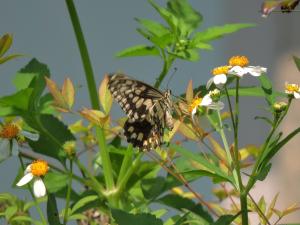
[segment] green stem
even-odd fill
[[[125,188],[127,183],[129,179],[139,166],[141,161],[141,159],[143,155],[143,153],[138,153],[137,157],[136,157],[131,166],[124,175],[118,184],[117,189],[117,196],[121,194]]]
[[[249,221],[248,220],[248,211],[247,198],[247,194],[243,193],[241,193],[240,198],[241,209],[242,219],[242,225],[248,225]]]
[[[127,148],[126,152],[122,161],[122,163],[119,174],[118,173],[117,187],[118,187],[120,182],[123,178],[131,164],[132,160],[133,152],[132,144],[129,144]]]
[[[247,193],[244,192],[244,187],[242,181],[241,173],[240,169],[239,154],[238,135],[239,127],[239,83],[240,79],[238,76],[236,79],[236,86],[235,105],[235,116],[234,123],[235,121],[234,132],[234,163],[235,169],[237,173],[238,178],[238,182],[240,190],[240,200],[242,215],[242,224],[244,225],[248,225],[248,212],[247,197]]]
[[[79,169],[91,180],[92,184],[93,185],[90,185],[98,194],[100,197],[105,196],[105,191],[101,183],[86,169],[84,165],[82,165],[78,159],[75,159],[75,162]]]
[[[217,112],[219,122],[219,126],[218,130],[220,134],[225,150],[227,158],[227,162],[229,167],[230,172],[232,169],[233,162],[232,157],[230,153],[230,150],[225,133],[223,127],[224,127],[223,124],[220,112],[220,110],[216,110]],[[238,176],[236,172],[236,170],[232,170],[235,182],[235,187],[239,190]]]
[[[163,80],[166,76],[167,75],[170,68],[174,60],[174,58],[172,57],[168,57],[168,58],[163,55],[164,63],[163,68],[159,76],[156,80],[155,84],[154,85],[155,88],[159,88],[159,87],[161,84]]]
[[[228,105],[229,105],[229,109],[231,117],[232,125],[233,129],[235,129],[235,124],[233,111],[232,106],[230,99],[230,98],[227,87],[225,84],[225,91],[227,99]]]
[[[72,187],[73,173],[73,162],[74,161],[70,160],[70,167],[69,178],[69,182],[67,191],[66,202],[65,208],[64,219],[63,221],[64,225],[68,224],[67,223],[68,217],[68,212],[70,201]]]
[[[69,13],[76,37],[83,65],[85,71],[85,75],[88,87],[92,108],[98,110],[100,109],[94,75],[87,48],[82,30],[80,24],[79,20],[73,0],[65,0]],[[96,137],[98,141],[99,149],[103,165],[103,173],[107,190],[113,191],[115,187],[113,177],[113,172],[110,158],[108,150],[106,144],[105,134],[103,129],[99,127],[96,127]]]
[[[26,185],[34,201],[35,205],[36,208],[41,220],[43,224],[47,225],[48,224],[45,218],[41,208],[40,207],[36,197],[35,196],[32,190],[32,188],[30,184],[28,184]],[[19,154],[19,159],[21,166],[23,170],[24,172],[25,170],[25,168],[23,160],[21,156]]]
[[[275,118],[274,124],[264,144],[256,161],[251,174],[249,180],[245,189],[245,193],[248,193],[250,190],[254,185],[256,181],[255,176],[256,175],[261,162],[265,155],[265,153],[269,146],[271,139],[273,136],[276,130],[286,115],[290,107],[292,100],[291,98],[290,98],[286,109],[282,116],[277,120]]]

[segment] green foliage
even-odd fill
[[[161,225],[163,224],[162,220],[158,219],[154,216],[150,214],[143,213],[139,214],[130,214],[124,211],[116,209],[112,209],[112,215],[118,225],[138,224],[143,225]]]

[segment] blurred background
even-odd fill
[[[189,0],[195,9],[201,12],[204,18],[201,29],[214,25],[222,25],[228,23],[256,23],[256,27],[243,30],[219,40],[213,42],[214,50],[202,52],[200,62],[177,61],[175,65],[177,71],[169,86],[176,95],[184,93],[188,80],[192,79],[195,85],[204,84],[211,77],[210,72],[213,67],[226,64],[229,57],[233,55],[245,55],[249,57],[251,65],[260,65],[268,68],[268,74],[278,90],[283,90],[285,81],[300,83],[300,74],[293,63],[292,55],[300,56],[300,11],[289,14],[273,13],[267,18],[261,18],[260,11],[261,0],[229,0],[225,1],[215,0]],[[73,30],[64,1],[59,0],[45,1],[29,0],[25,1],[9,0],[1,0],[0,13],[0,36],[7,32],[13,34],[14,40],[10,53],[22,53],[26,56],[1,65],[0,70],[0,96],[7,95],[13,92],[14,88],[11,81],[15,73],[33,57],[49,66],[52,78],[60,85],[66,76],[70,77],[78,88],[76,92],[76,107],[89,106],[84,74]],[[151,84],[162,68],[161,62],[155,58],[146,57],[117,59],[115,53],[127,47],[138,44],[146,44],[146,42],[135,30],[138,24],[133,18],[161,19],[146,0],[132,0],[128,1],[116,0],[98,0],[80,1],[75,2],[92,61],[98,84],[102,79],[104,74],[108,72],[120,71]],[[296,137],[281,152],[273,162],[271,174],[263,183],[259,183],[251,194],[258,200],[262,194],[268,203],[276,193],[281,192],[278,200],[280,208],[284,208],[291,204],[300,202],[300,167],[298,161],[300,154],[300,137]],[[249,144],[259,144],[264,140],[268,128],[260,121],[253,121],[254,116],[264,113],[263,107],[264,99],[244,98],[241,103],[241,127],[240,142],[241,146]],[[16,167],[18,163],[17,159],[12,157],[0,165],[0,192],[12,192],[22,197],[26,191],[16,189],[11,186],[17,171]],[[300,105],[296,102],[292,105],[290,114],[283,124],[282,129],[285,133],[299,127],[300,122],[298,110]],[[209,182],[204,181],[197,184],[197,190],[201,193],[208,195],[212,186]],[[285,218],[285,222],[300,222],[300,213],[295,213]],[[247,85],[256,84],[254,78],[245,78],[241,83]],[[166,1],[156,0],[158,4],[165,5]],[[161,88],[167,87],[165,82]],[[205,198],[210,199],[210,195]]]

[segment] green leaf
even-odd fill
[[[275,97],[274,93],[272,89],[272,84],[269,78],[264,74],[260,76],[259,75],[259,80],[261,84],[261,88],[263,91],[264,92],[267,103],[271,106],[273,105],[275,101]]]
[[[17,90],[21,90],[29,87],[30,84],[37,74],[35,73],[17,73],[14,78],[13,81],[12,81]]]
[[[170,54],[178,57],[179,58],[190,61],[198,61],[200,57],[198,51],[194,49],[188,49],[183,51],[177,52],[167,52]]]
[[[170,12],[178,19],[178,28],[181,32],[180,33],[181,35],[186,36],[188,35],[199,26],[203,18],[201,14],[193,9],[193,8],[189,3],[187,0],[169,0],[167,3],[167,7]]]
[[[217,221],[211,224],[212,225],[228,225],[232,224],[233,221],[238,217],[240,213],[239,213],[235,215],[223,215],[220,217],[219,217]]]
[[[164,189],[166,185],[165,178],[160,176],[159,177],[147,179],[143,179],[141,182],[141,187],[144,195],[146,199],[153,199],[157,197],[162,194],[165,190],[166,189]]]
[[[267,166],[263,167],[260,171],[256,176],[255,179],[258,180],[263,181],[267,176],[271,169],[272,165],[270,162]]]
[[[188,210],[198,215],[202,218],[211,223],[213,220],[211,216],[208,212],[204,210],[200,204],[197,204],[190,199],[181,197],[181,196],[173,194],[168,194],[157,200],[157,202],[184,212],[186,211],[184,210]]]
[[[222,177],[229,182],[232,182],[230,183],[234,184],[234,182],[232,178],[222,171],[219,167],[215,165],[210,163],[206,158],[201,155],[194,153],[180,146],[176,145],[172,145],[171,148],[175,150],[181,154],[185,157],[191,160],[195,161],[199,163],[203,166],[207,168],[209,172],[217,174],[220,177]]]
[[[50,193],[55,193],[63,188],[67,186],[68,175],[66,174],[59,173],[55,172],[48,172],[44,178],[44,181],[47,188],[47,191]]]
[[[17,92],[14,94],[0,98],[0,106],[7,107],[11,107],[20,110],[24,111],[28,110],[30,101],[33,91],[33,89],[32,88],[28,88]]]
[[[172,30],[172,31],[176,33],[177,31],[178,20],[176,16],[175,16],[169,11],[165,8],[162,7],[158,5],[152,0],[148,0],[149,2],[152,6],[160,15],[168,24]]]
[[[30,102],[30,107],[31,111],[36,111],[37,107],[38,108],[40,97],[42,94],[44,90],[46,85],[45,81],[45,77],[50,77],[50,72],[47,66],[47,65],[44,64],[38,61],[37,59],[33,58],[27,65],[18,72],[18,74],[35,74],[35,78],[32,80],[29,86],[29,87],[34,89]],[[19,75],[17,76],[22,76],[20,75]]]
[[[17,213],[18,209],[19,208],[15,205],[11,206],[10,206],[5,209],[5,217],[7,221],[8,219],[8,221]]]
[[[148,225],[163,225],[163,221],[150,214],[145,213],[137,214],[130,214],[124,211],[117,209],[112,209],[112,215],[118,225],[127,225],[131,224]]]
[[[300,71],[300,58],[296,57],[297,56],[293,56],[294,61],[297,67],[298,71]]]
[[[296,129],[288,135],[281,141],[277,144],[272,147],[267,149],[267,151],[265,151],[264,156],[262,158],[259,168],[263,168],[275,155],[283,146],[297,134],[300,132],[300,127]]]
[[[163,25],[155,21],[147,19],[142,19],[136,18],[136,21],[140,23],[148,32],[155,36],[156,36],[160,37],[170,33],[170,31]]]
[[[62,161],[65,159],[65,153],[62,149],[62,145],[67,141],[75,140],[75,138],[66,125],[55,117],[51,115],[47,115],[43,114],[44,115],[37,116],[34,121],[29,117],[24,118],[27,123],[36,130],[40,133],[40,137],[38,141],[30,141],[29,139],[29,144],[33,151],[58,159]]]
[[[160,53],[158,49],[156,47],[152,46],[140,45],[135,45],[137,46],[130,47],[119,52],[118,52],[116,56],[119,57],[125,57],[142,56],[146,56],[150,55],[155,56],[160,55]]]
[[[186,212],[185,214],[178,219],[174,225],[180,225],[185,224],[186,221],[188,216],[190,213],[191,212]]]
[[[47,209],[47,216],[49,224],[54,225],[61,225],[59,218],[59,215],[57,207],[56,199],[54,195],[55,194],[48,194]]]
[[[97,195],[90,195],[85,197],[84,197],[80,199],[80,200],[76,202],[72,208],[71,213],[72,214],[78,210],[79,208],[83,207],[87,204],[99,198],[98,197]]]
[[[193,170],[189,171],[181,172],[182,176],[183,174],[185,178],[189,180],[192,179],[194,179],[202,177],[209,177],[213,178],[213,182],[215,183],[226,182],[229,180],[224,178],[225,177],[220,176],[217,174],[204,170]]]
[[[197,32],[192,39],[192,42],[197,43],[202,42],[206,42],[223,37],[224,35],[232,33],[245,28],[253,27],[256,25],[252,24],[240,24],[236,23],[238,24],[226,24],[222,26],[219,26],[211,27],[201,32]]]
[[[157,36],[150,34],[144,30],[139,28],[137,28],[137,32],[139,33],[148,40],[154,44],[154,45],[159,47],[159,48],[163,49],[174,42],[175,41],[175,37],[173,33],[168,33],[162,36]]]
[[[6,33],[6,34],[3,35],[0,39],[0,57],[1,57],[8,51],[12,44],[13,39],[11,34]]]

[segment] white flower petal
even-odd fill
[[[219,101],[220,102],[214,102],[209,105],[208,108],[215,110],[221,110],[225,107],[224,103]]]
[[[22,186],[30,182],[33,178],[34,177],[32,173],[28,173],[24,175],[16,185],[18,186]]]
[[[29,139],[33,141],[38,141],[39,137],[39,134],[35,133],[33,133],[26,131],[23,130],[20,132],[21,134],[22,135]]]
[[[209,94],[208,94],[204,96],[200,104],[202,106],[209,106],[212,102],[212,100]]]
[[[0,162],[1,162],[6,159],[10,156],[10,144],[8,139],[0,139]]]
[[[25,170],[24,174],[31,173],[31,164],[27,166]]]
[[[241,77],[248,72],[243,68],[239,66],[235,66],[231,68],[228,73],[231,74]]]
[[[46,195],[46,188],[44,184],[44,183],[41,178],[36,178],[34,181],[33,186],[33,190],[35,197],[40,198],[38,197],[42,197]]]
[[[267,68],[262,67],[258,66],[249,66],[245,68],[244,68],[247,72],[248,73],[252,75],[253,76],[260,76],[262,73],[266,73],[267,69]]]
[[[298,92],[294,92],[294,96],[297,100],[298,99],[300,98],[300,93]]]
[[[19,147],[18,143],[16,139],[13,139],[12,142],[12,155],[14,156],[18,156],[19,152]]]
[[[214,81],[214,77],[211,78],[207,81],[206,88],[208,90]]]
[[[227,78],[226,74],[218,74],[220,75],[215,75],[213,79],[213,80],[216,85],[225,84],[227,82]]]

